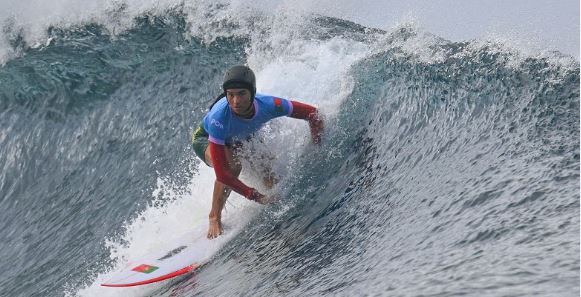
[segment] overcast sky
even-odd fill
[[[304,10],[310,12],[347,19],[363,25],[386,29],[392,28],[399,23],[413,19],[419,26],[429,32],[453,41],[498,38],[521,48],[536,50],[558,50],[579,59],[580,31],[579,33],[580,0],[399,0],[221,0],[246,5],[251,5],[271,11],[276,8]],[[29,33],[45,31],[47,24],[59,19],[63,23],[76,22],[96,11],[125,3],[138,8],[169,7],[186,1],[190,3],[212,3],[217,0],[31,0],[0,0],[0,23],[4,23],[7,18],[15,15],[20,22],[27,24]]]
[[[360,24],[387,29],[407,19],[414,19],[422,27],[428,31],[444,38],[456,41],[495,36],[501,38],[510,40],[516,45],[530,48],[534,50],[555,49],[579,59],[580,31],[580,0],[434,0],[430,1],[410,0],[405,1],[387,0],[342,0],[338,1],[328,0],[319,0],[307,6],[322,13],[352,20]]]

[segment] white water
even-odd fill
[[[264,42],[270,45],[267,52],[256,41],[249,50],[249,66],[256,70],[259,87],[259,91],[311,103],[321,107],[325,114],[332,116],[339,105],[352,88],[351,81],[347,74],[351,65],[372,52],[371,48],[367,45],[337,38],[326,41],[294,41],[290,44],[281,42],[292,35],[293,26],[300,26],[300,22],[289,25],[275,20],[289,21],[297,12],[297,8],[283,1],[265,1],[284,14],[274,17],[274,23],[282,24]],[[206,225],[214,176],[211,169],[201,166],[199,175],[195,176],[190,186],[191,195],[177,195],[170,191],[165,195],[174,200],[162,206],[151,205],[133,221],[126,223],[126,233],[122,239],[111,239],[106,244],[117,264],[110,271],[101,273],[91,285],[73,293],[83,296],[140,296],[159,288],[160,284],[128,289],[102,288],[98,285],[111,276],[114,271],[123,267],[125,262],[142,256],[163,247],[168,242],[176,240],[183,234]],[[27,44],[40,46],[46,43],[45,29],[50,25],[68,26],[90,22],[97,22],[118,33],[131,27],[133,17],[146,12],[158,13],[180,4],[180,1],[123,1],[128,7],[117,16],[111,14],[119,5],[120,1],[111,1],[98,3],[73,1],[60,1],[49,4],[33,3],[23,4],[0,5],[10,9],[0,12],[3,24],[12,19],[15,27],[21,27]],[[191,34],[210,41],[218,36],[231,34],[200,21],[200,14],[208,10],[214,12],[214,22],[231,17],[234,10],[243,6],[242,1],[234,1],[230,10],[208,9],[214,2],[199,1],[188,6]],[[269,140],[274,151],[299,151],[308,144],[308,132],[304,123],[280,119],[286,128]],[[225,225],[242,226],[254,217],[240,214],[261,208],[233,193],[229,201],[228,211],[224,213]],[[11,32],[0,37],[0,62],[16,55],[7,45]],[[420,52],[425,59],[438,59],[423,52],[424,42],[407,44],[409,52]],[[281,172],[284,166],[296,156],[284,156],[275,164]],[[310,7],[305,3],[301,9],[319,12],[326,8],[321,4]],[[341,12],[344,6],[337,5],[334,12],[329,3],[327,8],[330,14]],[[168,191],[163,182],[159,181],[158,191]],[[243,227],[229,230],[234,234],[241,231]],[[253,9],[246,8],[244,13],[252,13]],[[394,17],[393,22],[408,15]],[[304,135],[301,141],[296,141],[298,135]],[[240,16],[239,21],[244,24],[245,18]]]
[[[124,268],[127,262],[135,261],[153,252],[158,252],[172,247],[170,243],[182,241],[184,234],[191,234],[193,229],[195,233],[205,233],[207,229],[207,217],[210,209],[212,189],[214,178],[213,170],[204,165],[200,167],[199,175],[196,175],[189,187],[190,194],[181,196],[174,193],[160,181],[154,196],[159,197],[157,191],[165,191],[164,197],[174,200],[161,206],[157,205],[160,201],[156,199],[136,218],[125,225],[126,232],[122,239],[116,238],[107,240],[106,245],[116,266],[99,274],[92,284],[75,292],[66,292],[70,295],[79,296],[143,296],[160,288],[166,281],[137,287],[125,288],[111,288],[99,286],[110,278],[118,271]],[[226,209],[223,213],[223,222],[225,230],[225,234],[206,247],[212,249],[209,254],[216,254],[220,248],[239,233],[244,227],[258,212],[259,206],[233,193],[227,203]]]
[[[352,0],[332,1],[293,1],[261,0],[249,5],[247,1],[234,0],[230,1],[136,0],[107,0],[103,1],[61,0],[53,1],[31,0],[22,1],[2,0],[0,4],[0,64],[21,54],[20,50],[12,48],[11,42],[20,34],[28,46],[39,47],[48,43],[47,27],[54,26],[67,28],[93,22],[103,25],[114,35],[131,28],[135,16],[145,14],[159,14],[177,7],[181,7],[191,25],[191,34],[209,41],[225,33],[221,25],[223,20],[239,19],[242,25],[242,32],[230,32],[226,34],[244,34],[244,15],[250,11],[260,10],[264,12],[289,15],[319,14],[351,20],[363,25],[384,29],[388,29],[411,19],[430,33],[455,41],[478,39],[485,40],[502,40],[517,48],[539,52],[557,50],[579,59],[579,1],[574,0],[554,1],[543,0],[531,1],[464,1],[460,2],[449,0],[436,3],[425,1],[377,1],[373,0],[359,1]],[[224,8],[220,3],[228,3]]]
[[[152,196],[157,198],[136,218],[125,225],[125,234],[120,238],[111,238],[105,243],[116,266],[98,275],[87,288],[69,290],[69,294],[84,296],[143,296],[159,288],[166,282],[131,288],[108,288],[99,286],[129,262],[153,252],[168,248],[168,243],[179,241],[184,234],[190,232],[194,229],[198,232],[206,232],[214,180],[214,171],[204,165],[199,165],[199,174],[195,175],[189,187],[190,194],[180,195],[171,191],[171,176],[164,180],[159,180],[157,187]],[[256,70],[259,91],[298,100],[319,106],[328,117],[332,117],[339,105],[351,91],[352,85],[347,73],[351,65],[369,53],[369,46],[337,38],[326,41],[297,41],[292,44],[293,51],[283,44],[279,45],[272,41],[271,51],[285,52],[272,60],[259,59],[265,55],[260,48],[250,49],[249,65]],[[310,143],[310,135],[305,122],[286,118],[274,120],[266,129],[271,131],[265,140],[268,144],[255,147],[259,150],[266,147],[275,157],[273,170],[281,175],[292,174],[291,164]],[[229,199],[223,217],[228,234],[220,239],[223,243],[214,247],[214,254],[230,239],[231,239],[264,208],[233,193]],[[244,171],[241,179],[246,183],[263,191],[258,180],[252,172]],[[284,177],[282,182],[273,192],[284,193]],[[288,28],[281,32],[271,35],[274,39],[281,34],[290,34],[285,30],[293,30]],[[277,130],[276,126],[284,127]],[[303,87],[297,89],[297,84]]]

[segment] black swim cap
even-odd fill
[[[228,89],[241,88],[248,89],[251,93],[253,98],[256,92],[256,81],[255,76],[253,72],[250,68],[246,66],[239,65],[231,68],[225,73],[222,87],[225,92]]]

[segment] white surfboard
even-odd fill
[[[178,276],[189,272],[208,262],[211,258],[220,248],[223,245],[232,238],[235,232],[229,232],[218,237],[212,240],[205,239],[205,232],[202,237],[199,232],[192,232],[180,237],[181,239],[168,245],[168,247],[157,252],[152,253],[138,260],[129,262],[124,269],[116,273],[107,281],[101,284],[101,286],[110,287],[128,287],[149,284]]]

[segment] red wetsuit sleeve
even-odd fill
[[[227,162],[225,145],[216,144],[210,141],[209,145],[213,167],[216,175],[216,179],[220,182],[226,185],[236,192],[245,197],[252,200],[255,190],[247,186],[243,183],[236,177],[229,172],[226,167]]]
[[[319,144],[321,141],[321,137],[324,127],[323,122],[318,112],[317,108],[310,105],[295,101],[290,101],[293,109],[290,117],[300,119],[308,120],[312,138],[314,143]]]

